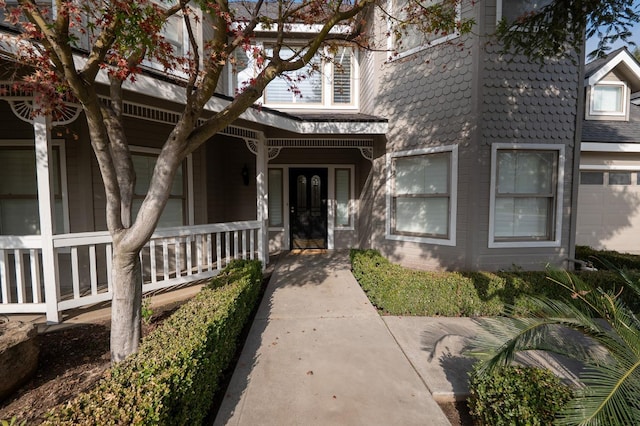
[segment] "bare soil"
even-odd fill
[[[60,330],[39,335],[38,339],[40,350],[38,368],[34,376],[27,382],[10,398],[0,402],[0,420],[15,417],[21,422],[26,421],[27,425],[40,424],[45,418],[45,414],[58,405],[70,400],[77,395],[92,388],[104,374],[110,365],[109,341],[110,337],[109,321],[100,323],[76,325]],[[158,308],[148,323],[143,324],[143,335],[147,335],[176,309],[178,305],[174,304]]]

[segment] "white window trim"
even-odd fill
[[[628,97],[628,92],[627,83],[620,81],[600,81],[590,87],[589,94],[589,107],[586,116],[587,119],[591,117],[625,117],[627,113]],[[622,110],[619,112],[595,111],[594,106],[595,101],[594,94],[596,86],[615,86],[622,87]]]
[[[52,146],[58,147],[59,151],[61,191],[62,193],[63,223],[63,230],[54,230],[55,235],[70,233],[69,209],[68,202],[68,192],[67,169],[66,161],[65,140],[61,139],[52,139],[51,144]],[[17,140],[0,140],[0,146],[5,147],[33,147],[35,151],[35,140],[27,140],[19,139]],[[36,166],[34,163],[34,170]]]
[[[186,203],[187,211],[185,216],[188,224],[181,226],[192,226],[195,224],[194,201],[194,191],[193,168],[192,154],[188,154],[186,158],[186,185],[187,183],[186,194],[187,198]],[[132,154],[152,154],[158,156],[161,152],[162,149],[138,146],[130,146],[129,149]]]
[[[351,104],[333,103],[333,62],[329,61],[324,61],[321,73],[321,77],[323,80],[323,86],[321,102],[315,103],[272,103],[264,102],[264,91],[256,102],[266,107],[281,110],[321,110],[325,109],[347,111],[359,110],[360,77],[360,69],[359,65],[360,61],[358,49],[354,46],[346,46],[351,48],[353,53],[352,60],[352,71],[351,84],[352,100]],[[231,96],[235,96],[235,92],[237,88],[236,73],[231,66],[227,66],[228,74],[228,92]],[[265,49],[265,44],[269,46],[269,41],[266,40],[256,43],[257,48]]]
[[[414,47],[405,51],[400,52],[396,55],[391,55],[387,58],[390,63],[414,54],[460,37],[460,33],[457,31],[433,40],[426,44]],[[387,38],[387,50],[394,53],[396,41],[392,30],[391,23],[387,20],[387,30],[390,34]],[[461,3],[458,3],[456,7],[456,19],[461,20]],[[389,6],[389,11],[393,14],[396,0],[389,0],[388,4]]]
[[[562,234],[562,217],[564,199],[563,198],[565,158],[565,145],[561,144],[526,144],[492,143],[491,162],[490,204],[489,221],[489,231],[488,248],[514,248],[543,247],[560,247]],[[527,150],[558,151],[558,156],[557,185],[555,198],[556,204],[554,227],[553,232],[554,240],[534,241],[527,240],[519,241],[496,241],[494,234],[496,183],[497,161],[497,151],[506,149]]]
[[[420,243],[424,243],[447,246],[456,246],[457,193],[458,173],[458,145],[447,145],[438,147],[409,150],[394,152],[386,154],[386,167],[387,171],[386,188],[386,213],[385,236],[387,240],[403,241]],[[393,160],[397,158],[438,153],[442,152],[450,152],[450,200],[449,223],[448,238],[439,238],[401,235],[393,234],[391,230],[392,215],[393,183]]]

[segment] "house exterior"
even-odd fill
[[[490,0],[463,3],[458,14],[475,19],[477,29],[473,34],[426,38],[414,35],[404,40],[397,56],[345,45],[331,51],[332,61],[318,57],[314,65],[323,72],[300,83],[301,96],[292,95],[283,79],[277,79],[266,88],[258,108],[249,109],[234,123],[191,154],[178,173],[171,196],[156,232],[142,254],[145,291],[213,276],[231,257],[268,259],[268,252],[310,248],[337,249],[374,248],[398,263],[422,269],[494,270],[508,268],[540,269],[549,264],[567,266],[566,259],[573,257],[575,223],[571,219],[577,203],[578,120],[582,106],[580,67],[569,59],[552,59],[542,66],[520,57],[504,57],[488,36],[502,17],[514,19],[524,4]],[[32,98],[13,91],[5,81],[0,111],[0,286],[0,312],[46,312],[49,321],[59,321],[64,310],[110,299],[110,238],[106,230],[104,191],[80,109],[70,104],[63,119],[31,118]],[[183,97],[182,89],[149,66],[135,85],[129,85],[125,101],[126,127],[137,175],[136,198],[142,199],[160,144],[176,121]],[[255,72],[255,64],[239,55],[207,108],[212,112],[221,109]],[[376,11],[368,20],[370,33],[393,49],[397,41],[386,37],[386,24]],[[267,48],[271,37],[267,29],[257,33],[256,42]],[[168,36],[179,46],[183,38],[177,25]],[[295,28],[297,38],[314,28]]]
[[[640,64],[625,47],[611,53],[606,57],[585,65],[585,112],[582,133],[576,244],[598,248],[640,254],[640,244],[636,238],[640,229]]]

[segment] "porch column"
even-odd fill
[[[46,312],[47,322],[58,323],[60,319],[58,308],[59,295],[56,262],[56,256],[53,245],[53,206],[52,171],[50,166],[51,154],[51,120],[49,116],[38,115],[33,119],[34,132],[38,197],[40,228],[42,247],[42,255],[43,277],[45,290]]]
[[[256,175],[257,197],[257,220],[260,221],[261,227],[258,238],[259,255],[264,267],[268,264],[269,252],[268,245],[269,241],[268,234],[268,202],[267,161],[268,161],[266,141],[264,134],[260,132],[258,137],[256,159]]]

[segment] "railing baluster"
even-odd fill
[[[204,235],[201,234],[196,236],[197,262],[197,272],[198,274],[202,272],[202,267],[205,260],[204,257],[203,247],[204,245]]]
[[[247,230],[243,230],[242,233],[242,257],[245,261],[247,258]]]
[[[188,276],[192,275],[192,242],[191,236],[186,236],[185,241],[186,255],[185,253],[186,259],[186,275]]]
[[[176,278],[181,276],[181,264],[180,260],[181,246],[180,238],[176,237],[174,240],[174,244],[175,264]]]
[[[211,234],[209,232],[206,237],[207,243],[207,270],[210,271],[213,269],[213,255]]]
[[[17,299],[19,304],[24,303],[24,298],[26,291],[26,283],[24,273],[24,263],[22,257],[22,250],[16,249],[14,252],[14,261],[16,272]]]
[[[255,259],[255,254],[254,250],[255,246],[254,236],[255,234],[254,230],[250,230],[250,259],[253,260]]]
[[[106,273],[107,277],[107,286],[108,292],[112,292],[112,285],[113,287],[112,278],[112,246],[111,244],[107,244],[105,248],[106,248],[106,265],[107,269]]]
[[[221,238],[221,234],[222,233],[218,232],[214,235],[216,235],[216,244],[217,264],[217,270],[221,270],[222,268],[222,249]]]
[[[72,277],[72,284],[74,299],[80,298],[80,286],[79,277],[78,252],[78,248],[79,247],[75,246],[71,248],[71,255]]]
[[[5,250],[0,250],[0,284],[3,304],[8,304],[10,300],[10,281],[8,271],[8,252]]]
[[[155,240],[151,239],[149,243],[150,253],[150,265],[151,283],[155,283],[157,281],[157,277],[156,252]]]
[[[41,281],[41,277],[39,263],[39,254],[37,249],[31,249],[30,252],[31,276],[32,298],[33,303],[42,303]]]
[[[97,287],[97,283],[98,279],[97,278],[96,253],[95,244],[91,244],[93,245],[89,245],[89,262],[90,272],[91,290],[91,294],[94,295],[98,294]]]
[[[233,233],[234,239],[234,253],[233,257],[234,259],[238,259],[239,257],[239,243],[238,245],[239,237],[238,232],[236,229]]]
[[[225,251],[226,260],[226,264],[230,263],[231,257],[230,241],[229,234],[231,234],[227,231],[226,233],[225,231],[225,245],[226,253]]]
[[[165,237],[162,241],[163,255],[163,262],[164,280],[168,280],[169,278],[169,268],[168,270],[169,264],[168,245],[168,241]]]

